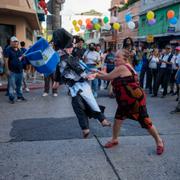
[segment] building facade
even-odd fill
[[[169,0],[159,0],[158,2],[154,0],[141,0],[140,17],[139,24],[139,28],[138,32],[139,40],[144,41],[146,41],[146,38],[150,35],[154,37],[154,43],[161,48],[162,47],[169,43],[178,45],[180,42],[180,0],[173,0],[175,1]],[[176,25],[171,25],[168,21],[167,14],[168,10],[173,10],[175,13],[176,18],[177,16],[178,21]],[[149,25],[146,18],[146,15],[149,10],[152,10],[155,14],[156,23],[152,26]]]
[[[41,28],[40,23],[37,12],[37,1],[35,0],[1,0],[0,7],[0,46],[4,47],[6,45],[7,39],[14,35],[21,41],[25,41],[27,46],[32,45],[35,39],[35,35],[34,30],[38,30],[38,32]]]

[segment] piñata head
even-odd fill
[[[72,47],[73,43],[73,36],[63,28],[62,28],[55,30],[53,33],[53,38],[52,40],[55,46],[60,49],[63,49]]]

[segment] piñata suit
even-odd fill
[[[78,119],[79,123],[80,126],[82,130],[89,129],[89,123],[88,118],[93,118],[98,119],[101,123],[105,118],[103,112],[105,108],[106,107],[100,106],[98,105],[92,93],[91,87],[89,85],[86,78],[87,74],[84,69],[79,63],[79,59],[70,55],[66,53],[67,52],[63,50],[59,53],[61,54],[61,58],[58,68],[57,66],[55,81],[61,83],[59,84],[64,84],[68,85],[72,99],[72,106],[75,113]]]

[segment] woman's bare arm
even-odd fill
[[[124,70],[125,69],[121,66],[120,66],[116,68],[111,72],[109,73],[99,72],[96,74],[96,78],[102,79],[105,80],[113,80],[115,78],[120,76]]]

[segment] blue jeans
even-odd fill
[[[15,98],[14,90],[15,91],[16,91],[17,96],[18,98],[23,96],[22,93],[22,87],[23,73],[18,73],[10,72],[9,79],[9,100],[14,100]]]
[[[98,79],[95,79],[91,81],[91,86],[94,96],[98,97],[97,96],[98,88]],[[89,64],[87,64],[88,67],[92,69],[97,69],[96,66]]]

